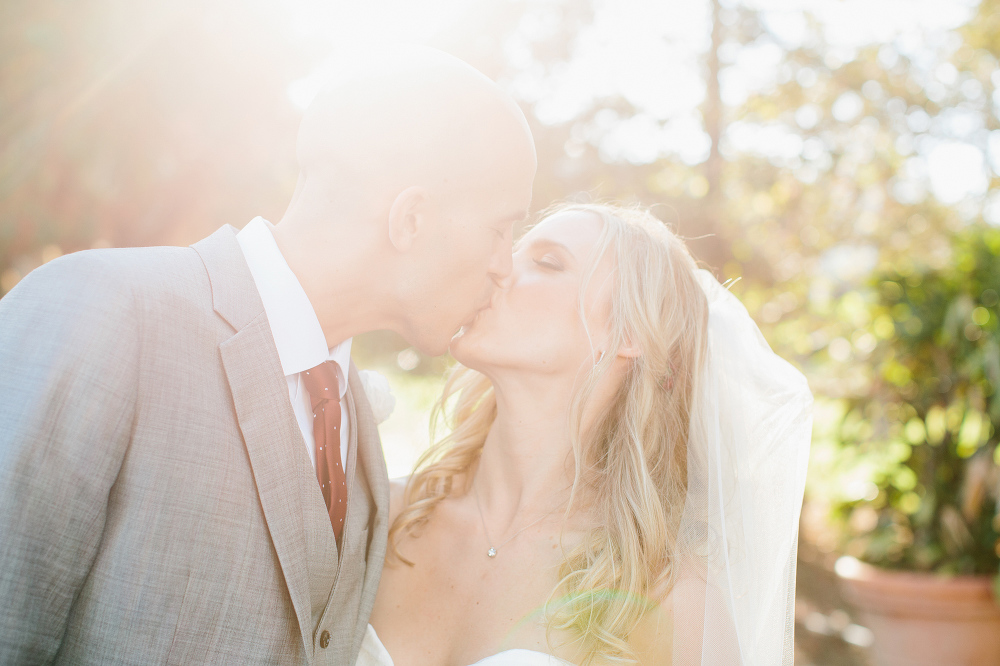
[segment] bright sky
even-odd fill
[[[568,65],[548,73],[531,60],[528,44],[556,30],[561,0],[529,0],[530,11],[506,47],[509,60],[522,72],[510,85],[517,96],[535,104],[540,121],[552,124],[568,121],[587,109],[596,98],[619,94],[641,111],[625,121],[610,112],[599,116],[586,139],[598,144],[605,159],[647,163],[667,154],[693,164],[704,161],[709,145],[696,110],[704,97],[700,59],[709,44],[709,12],[707,0],[596,0],[594,22],[579,34],[573,59]],[[749,6],[762,10],[767,27],[786,46],[795,46],[808,36],[804,9],[819,18],[834,61],[850,61],[857,48],[871,44],[892,44],[885,57],[891,59],[895,49],[928,70],[928,80],[946,81],[952,73],[938,66],[937,58],[952,47],[948,32],[967,20],[977,5],[976,0],[745,0]],[[303,108],[329,73],[331,64],[375,43],[428,40],[436,33],[464,23],[477,4],[461,0],[392,0],[330,3],[317,0],[297,0],[291,27],[300,38],[330,46],[331,57],[313,73],[289,85],[289,97]],[[914,197],[929,189],[946,204],[986,192],[986,155],[970,141],[977,128],[957,109],[934,127],[943,139],[923,143],[908,171],[911,181],[900,190]],[[754,48],[724,49],[723,101],[737,105],[750,93],[773,85],[782,49],[773,43]],[[797,163],[811,148],[794,135],[774,128],[733,126],[727,138],[732,149],[762,154],[781,163]],[[849,121],[860,111],[861,97],[850,92],[833,108],[837,118]],[[812,111],[807,108],[795,120],[807,127]],[[999,134],[988,142],[1000,149]],[[723,0],[723,6],[734,6],[734,0]]]

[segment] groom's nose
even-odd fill
[[[509,290],[514,284],[518,270],[517,268],[513,266],[513,261],[511,260],[507,262],[507,271],[502,277],[494,276],[493,279],[497,292],[501,292]]]
[[[502,282],[506,280],[511,275],[512,269],[512,248],[509,243],[504,245],[493,254],[488,269],[488,273],[490,277],[498,286],[502,286]]]

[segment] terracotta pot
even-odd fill
[[[873,632],[875,639],[873,650],[875,661],[880,666],[1000,666],[1000,607],[993,596],[991,576],[961,576],[945,578],[925,573],[883,570],[848,557],[838,559],[836,567],[844,597],[858,609],[863,623]]]

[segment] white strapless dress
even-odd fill
[[[512,649],[495,654],[478,661],[468,666],[574,666],[573,664],[543,652],[524,649]],[[379,639],[373,627],[369,624],[362,644],[358,659],[355,666],[393,666],[393,660]]]

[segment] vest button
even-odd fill
[[[320,647],[324,649],[327,648],[330,642],[330,634],[328,630],[323,630],[320,636],[320,640],[319,641]]]

